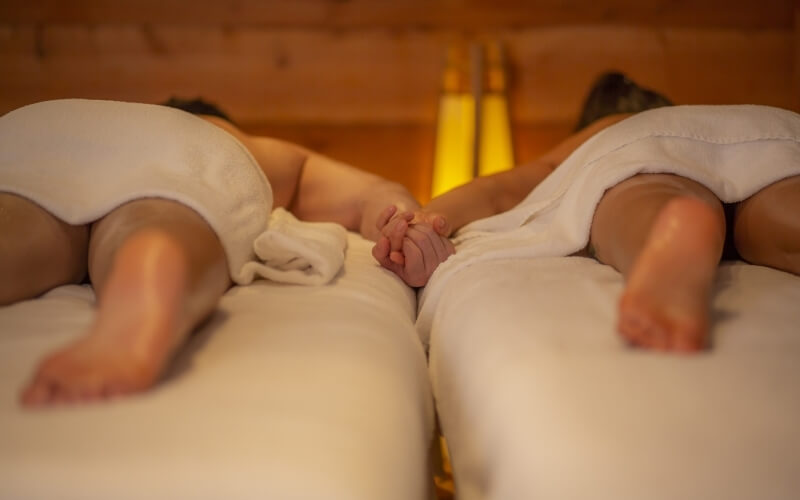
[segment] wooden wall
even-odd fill
[[[652,0],[185,0],[2,0],[0,12],[0,113],[37,100],[64,97],[85,97],[157,102],[172,96],[203,96],[225,108],[244,128],[287,138],[403,182],[424,198],[428,189],[437,99],[446,47],[454,43],[485,39],[502,40],[507,50],[512,73],[510,95],[518,159],[528,161],[568,133],[576,118],[586,90],[598,73],[611,68],[624,71],[642,84],[660,90],[679,103],[761,103],[800,110],[800,0]]]

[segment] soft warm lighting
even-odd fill
[[[514,160],[507,94],[507,76],[505,56],[502,46],[497,42],[489,42],[486,46],[486,79],[482,94],[481,127],[479,161],[479,175],[488,175],[512,168],[514,164]]]
[[[463,47],[449,47],[438,111],[436,143],[432,184],[432,196],[437,196],[473,179],[475,175],[486,175],[510,169],[514,163],[506,85],[505,65],[501,48],[498,43],[490,43],[486,48],[474,44],[469,65]],[[476,109],[475,103],[478,98],[481,103],[480,109]]]
[[[469,90],[469,67],[464,44],[452,44],[447,50],[442,82],[442,92],[439,100],[434,165],[432,180],[432,196],[436,196],[471,180],[474,175],[473,147],[475,138],[475,110],[474,99]]]
[[[475,110],[473,97],[468,93],[456,93],[444,92],[440,98],[436,140],[436,145],[432,186],[432,196],[436,196],[473,179],[473,151]]]
[[[509,169],[514,166],[514,160],[507,100],[505,94],[485,94],[482,99],[481,130],[479,161],[479,175],[488,175]]]

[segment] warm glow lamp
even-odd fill
[[[475,134],[475,111],[474,98],[468,90],[467,80],[468,70],[466,57],[461,47],[454,45],[448,49],[443,79],[443,87],[439,102],[432,187],[432,196],[436,196],[471,180],[474,172],[473,149]]]
[[[452,46],[448,49],[443,81],[443,88],[439,103],[434,164],[432,183],[432,196],[436,196],[471,180],[477,175],[486,175],[513,168],[514,162],[508,106],[505,63],[501,46],[495,42],[488,44],[486,55],[481,45],[472,45],[470,64],[462,46]],[[471,87],[467,84],[472,70]],[[475,102],[481,102],[480,107],[476,109]]]
[[[514,156],[506,90],[507,86],[506,70],[504,56],[501,45],[496,42],[491,42],[487,45],[486,86],[482,95],[482,107],[480,128],[479,175],[488,175],[512,168],[514,164]]]

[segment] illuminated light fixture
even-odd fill
[[[478,175],[487,175],[510,169],[514,166],[514,155],[507,95],[507,81],[505,59],[502,47],[498,42],[487,43],[486,86],[481,99],[482,105],[480,127]]]
[[[439,100],[434,165],[432,183],[432,196],[436,196],[471,180],[474,176],[473,145],[475,138],[475,110],[474,99],[468,88],[467,79],[469,70],[462,46],[453,44],[448,48],[442,84],[442,92]]]
[[[469,63],[463,46],[454,45],[448,48],[439,107],[432,186],[432,196],[436,196],[471,180],[478,175],[487,175],[511,168],[514,164],[506,88],[507,84],[505,63],[501,46],[494,42],[489,44],[485,55],[483,45],[475,43],[470,46]],[[481,102],[477,108],[475,102]]]

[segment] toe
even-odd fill
[[[688,333],[676,334],[672,340],[672,348],[678,352],[691,353],[701,351],[705,348],[705,340],[703,335],[694,332]]]
[[[32,407],[37,407],[46,405],[52,400],[53,388],[49,381],[38,376],[34,381],[27,386],[23,391],[20,398],[23,406]]]

